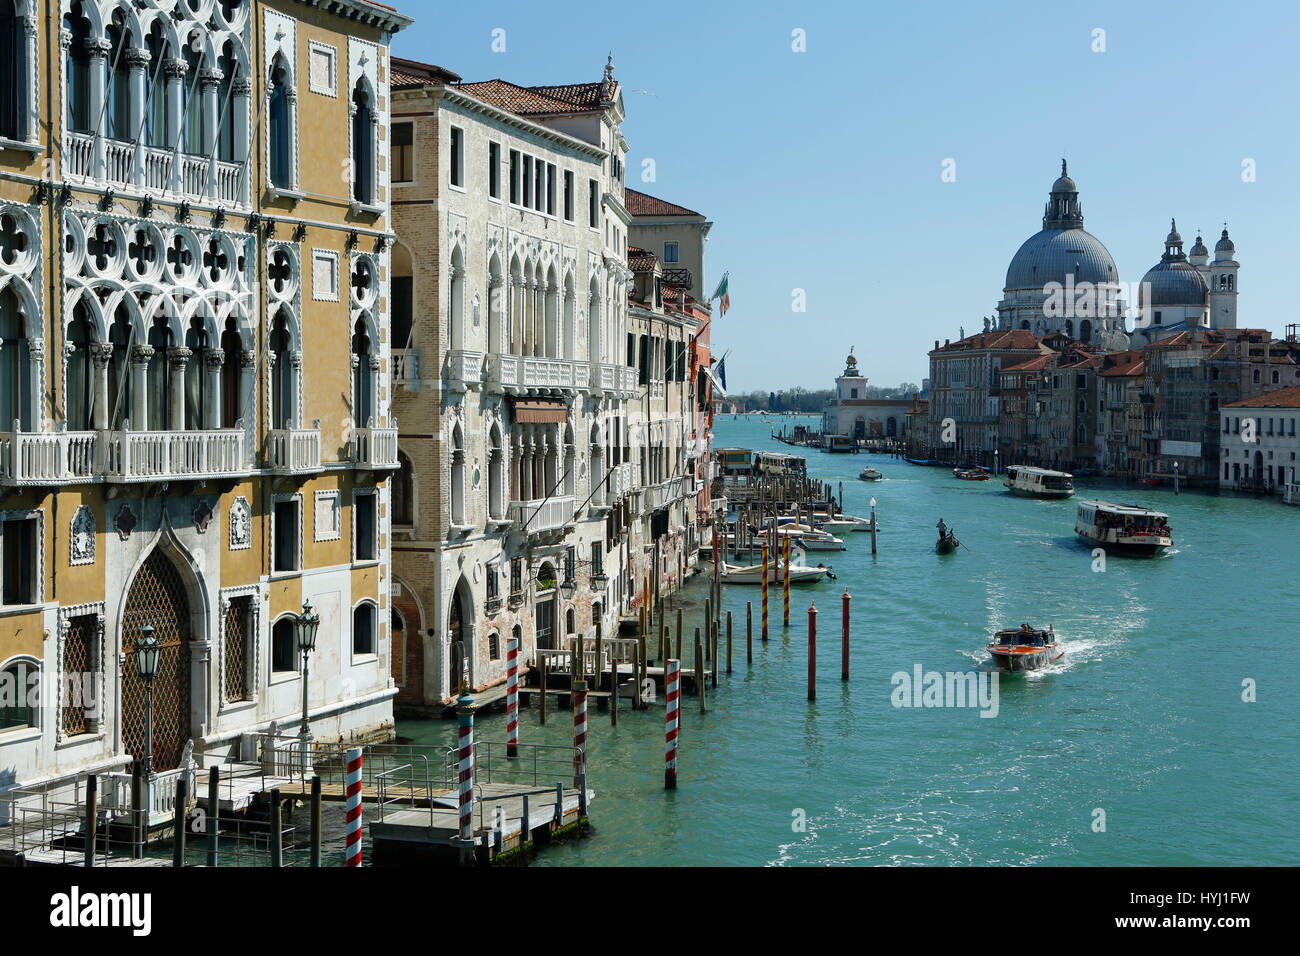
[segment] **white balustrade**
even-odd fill
[[[511,502],[511,517],[515,523],[516,528],[530,534],[562,529],[573,522],[576,503],[575,496],[553,496],[547,499]]]
[[[26,433],[19,430],[16,421],[14,431],[0,433],[0,484],[27,485],[75,482],[93,477],[96,472],[96,446],[97,436],[95,432],[64,432]]]
[[[245,432],[241,429],[185,431],[119,431],[109,432],[105,458],[105,471],[110,480],[137,481],[176,477],[201,477],[234,476],[250,471],[246,447]]]
[[[382,428],[370,427],[356,429],[354,433],[353,448],[353,462],[360,467],[372,469],[388,469],[397,467],[398,439],[397,427]]]
[[[318,426],[310,428],[273,429],[268,436],[268,455],[272,469],[281,474],[296,474],[321,470],[320,433]]]

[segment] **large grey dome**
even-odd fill
[[[1186,261],[1172,260],[1159,262],[1144,275],[1139,291],[1139,308],[1144,309],[1151,307],[1202,307],[1206,304],[1208,293],[1206,282],[1198,269]]]
[[[1084,281],[1092,283],[1114,283],[1120,281],[1114,260],[1101,241],[1081,228],[1062,229],[1045,228],[1025,241],[1012,259],[1006,276],[1005,289],[1042,289],[1048,282],[1067,284],[1067,276],[1073,276],[1072,282],[1075,286]]]

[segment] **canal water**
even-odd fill
[[[1074,503],[1013,499],[998,482],[960,482],[946,469],[913,466],[886,456],[808,452],[809,474],[844,486],[847,511],[866,515],[870,497],[878,498],[879,555],[871,557],[869,534],[847,534],[848,551],[809,555],[833,566],[838,580],[792,588],[792,627],[783,629],[775,590],[770,642],[757,641],[759,588],[731,585],[723,598],[736,623],[735,665],[700,716],[695,697],[683,697],[679,790],[663,791],[663,703],[648,712],[620,711],[618,728],[593,707],[589,737],[594,837],[540,854],[536,865],[941,865],[964,864],[1187,865],[1295,864],[1300,856],[1295,824],[1300,817],[1300,630],[1297,626],[1300,511],[1269,500],[1078,481],[1080,492],[1168,511],[1177,545],[1162,558],[1111,558],[1101,570],[1073,533]],[[981,717],[977,707],[894,707],[895,673],[988,671],[984,647],[992,631],[1026,622],[1054,626],[1067,654],[1047,670],[998,680],[997,716]],[[714,445],[784,450],[768,433],[795,418],[719,418]],[[813,600],[819,609],[818,701],[806,701],[806,611]],[[846,586],[852,594],[852,678],[839,680],[839,596]],[[522,715],[524,741],[568,743],[572,727],[562,716],[539,728],[535,710]],[[398,732],[419,742],[452,744],[452,723],[407,721]],[[943,516],[967,547],[951,557],[934,554],[935,522]],[[690,626],[700,623],[705,590],[702,577],[681,598]],[[753,601],[756,633],[753,665],[744,662],[745,602]],[[504,717],[492,714],[478,722],[478,738],[504,739]],[[855,475],[869,463],[886,473],[883,483],[859,483]]]

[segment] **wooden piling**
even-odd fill
[[[702,666],[703,660],[700,628],[696,627],[695,632],[695,640],[694,675],[700,713],[706,713],[707,680],[705,676],[705,671]]]
[[[279,788],[273,788],[270,792],[271,805],[270,810],[270,850],[271,858],[270,867],[279,868],[283,866],[283,841],[281,795]]]
[[[321,855],[323,832],[323,809],[321,777],[314,775],[311,782],[310,801],[310,856],[309,865],[318,869],[321,865]]]
[[[769,556],[767,540],[763,540],[762,549],[761,614],[761,640],[768,641],[769,610]]]
[[[808,687],[808,701],[815,701],[816,697],[816,621],[817,611],[814,604],[810,603],[808,614],[808,647],[807,651],[808,669],[807,677]]]
[[[783,626],[788,628],[790,624],[790,577],[791,545],[790,536],[786,535],[783,544],[784,560],[782,577],[783,583]]]
[[[219,799],[220,767],[214,766],[209,769],[208,784],[207,817],[205,822],[207,829],[207,866],[212,867],[219,866],[219,850],[220,806]],[[318,777],[313,779],[318,782]],[[315,787],[320,786],[316,782]]]
[[[188,780],[186,774],[181,774],[177,779],[175,795],[173,834],[173,867],[183,867],[186,847],[186,813],[188,802]]]
[[[547,694],[547,678],[549,667],[549,657],[544,655],[539,655],[540,660],[539,675],[540,688],[539,701],[539,722],[541,726],[545,726],[546,722]]]
[[[752,601],[746,601],[746,643],[747,665],[752,665],[752,649],[753,627]]]
[[[94,773],[87,777],[86,789],[84,833],[84,866],[90,868],[94,866],[94,859],[97,834],[98,814],[98,803],[97,799],[98,777]]]
[[[679,603],[677,608],[676,621],[676,651],[675,656],[680,661],[684,660],[683,653],[683,609]]]
[[[732,672],[733,630],[733,621],[732,612],[728,609],[726,617],[726,672],[729,676]]]
[[[851,596],[846,586],[842,596],[842,681],[848,681],[850,676],[850,608]]]

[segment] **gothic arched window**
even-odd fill
[[[375,136],[374,105],[368,88],[363,80],[359,80],[353,92],[352,143],[354,177],[353,188],[353,198],[361,204],[371,204],[375,201],[374,166]]]
[[[288,90],[289,74],[278,57],[271,75],[271,89],[268,106],[268,122],[270,177],[272,185],[282,188],[292,188],[292,120]]]
[[[90,75],[91,59],[87,44],[90,38],[89,23],[83,12],[81,0],[74,0],[69,12],[64,18],[64,27],[69,33],[71,38],[66,57],[66,80],[68,112],[66,121],[69,130],[86,133],[91,132],[92,114],[90,99]]]
[[[74,431],[93,429],[94,377],[90,348],[94,338],[91,326],[87,318],[85,305],[79,302],[74,309],[74,318],[68,327],[67,340],[70,349],[67,362],[66,397],[66,408],[68,428]]]
[[[107,28],[107,35],[111,45],[108,55],[107,76],[108,83],[105,109],[106,131],[108,138],[123,141],[131,141],[136,135],[130,120],[131,108],[131,89],[130,70],[126,53],[131,46],[131,35],[122,22],[120,13],[114,15],[114,22]]]
[[[393,483],[393,521],[394,525],[409,527],[414,525],[413,490],[413,471],[411,461],[405,453],[399,450],[398,455],[398,472]]]
[[[30,390],[31,374],[29,346],[24,317],[20,311],[18,298],[10,288],[0,289],[0,431],[8,431],[17,419],[21,431],[29,431],[32,427],[32,414]]]
[[[131,415],[132,390],[129,368],[129,352],[134,342],[133,330],[125,307],[119,305],[109,332],[109,340],[113,347],[109,367],[109,420],[111,429],[121,429]],[[145,428],[145,422],[138,422],[136,428]]]
[[[352,342],[354,420],[357,427],[370,427],[374,416],[374,376],[371,367],[372,343],[363,317],[355,323]]]
[[[368,602],[357,605],[353,612],[353,638],[352,649],[354,655],[366,655],[375,653],[376,639],[376,621],[375,604]]]
[[[466,524],[465,505],[465,474],[466,468],[463,433],[459,425],[453,427],[451,454],[450,521],[454,525],[462,525]]]
[[[149,332],[148,344],[153,347],[153,353],[149,358],[146,376],[147,384],[147,422],[136,423],[137,430],[162,430],[169,427],[168,417],[169,399],[173,385],[171,364],[169,360],[169,352],[173,344],[173,336],[165,318],[157,316]],[[174,428],[183,429],[183,423],[170,423]]]
[[[20,141],[27,139],[29,110],[28,106],[33,80],[26,66],[27,48],[25,28],[17,13],[15,0],[0,0],[0,138]]]
[[[295,424],[294,408],[296,393],[293,371],[292,342],[287,315],[283,309],[276,314],[270,339],[270,348],[273,361],[271,372],[272,378],[272,427],[278,429],[292,428]]]

